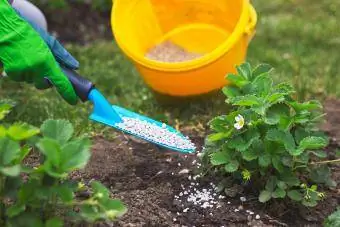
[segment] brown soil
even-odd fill
[[[100,12],[100,11],[91,9],[91,7],[85,3],[70,1],[68,1],[71,6],[67,9],[52,9],[54,10],[43,8],[41,9],[46,17],[48,24],[48,30],[58,38],[62,42],[76,43],[81,44],[85,44],[99,39],[103,39],[112,40],[113,38],[110,22],[110,8],[105,12]]]
[[[96,137],[91,160],[87,167],[73,176],[74,179],[82,179],[86,182],[92,179],[100,180],[111,189],[114,197],[122,199],[128,207],[128,213],[121,218],[117,223],[108,223],[103,226],[209,226],[321,226],[323,221],[340,203],[340,186],[335,190],[328,190],[326,199],[315,208],[309,209],[288,204],[274,204],[264,205],[256,201],[256,195],[248,192],[240,193],[237,197],[220,199],[220,208],[202,208],[185,202],[179,203],[173,198],[181,191],[181,184],[185,187],[190,183],[187,173],[179,174],[180,170],[187,169],[192,170],[196,167],[191,163],[197,156],[183,155],[162,150],[150,144],[140,142],[120,134],[116,139],[109,141]],[[325,104],[328,122],[323,127],[332,137],[331,145],[327,149],[330,159],[335,158],[335,149],[339,146],[337,138],[340,134],[340,101],[328,100]],[[340,183],[340,165],[332,165],[335,181]],[[201,179],[198,188],[207,186],[207,182],[215,182],[215,179]],[[189,134],[198,145],[202,144],[202,137]],[[248,201],[240,202],[240,196],[246,197]],[[249,215],[246,210],[253,211],[254,215]],[[189,211],[184,214],[183,209],[188,207]],[[258,213],[261,219],[254,219]]]
[[[340,146],[340,100],[338,100],[334,98],[330,98],[325,101],[324,106],[326,114],[327,113],[326,117],[327,121],[325,123],[322,127],[323,130],[331,135],[337,144]]]

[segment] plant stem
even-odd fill
[[[337,159],[333,160],[329,160],[325,161],[313,162],[309,163],[312,165],[323,164],[333,163],[340,162],[340,159]]]

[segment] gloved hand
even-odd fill
[[[79,63],[63,48],[61,44],[45,31],[32,23],[28,19],[21,16],[12,8],[6,0],[0,0],[0,60],[4,66],[5,73],[13,80],[18,81],[24,81],[30,83],[34,83],[38,89],[42,89],[46,88],[46,83],[44,83],[44,77],[48,78],[63,98],[70,104],[75,105],[78,99],[72,86],[68,79],[63,73],[58,63],[72,69],[78,69]]]

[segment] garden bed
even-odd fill
[[[188,191],[190,184],[194,182],[196,190],[201,191],[212,188],[210,182],[217,183],[215,179],[199,179],[193,180],[193,174],[186,171],[194,169],[198,166],[195,162],[196,156],[188,155],[181,155],[159,149],[153,145],[137,141],[120,134],[114,139],[110,141],[96,137],[91,160],[84,170],[74,173],[73,178],[88,182],[94,179],[102,182],[111,189],[113,196],[121,199],[128,207],[128,213],[121,218],[117,223],[104,225],[105,226],[307,226],[320,226],[325,218],[332,213],[340,202],[339,185],[335,191],[326,191],[327,198],[315,208],[298,207],[291,204],[273,203],[264,205],[258,202],[257,197],[249,188],[245,188],[244,192],[239,194],[234,198],[216,198],[217,205],[212,208],[206,208],[183,201],[177,201],[181,192]],[[340,101],[331,99],[325,102],[325,110],[327,114],[327,122],[324,126],[324,130],[331,136],[331,143],[327,150],[329,159],[335,159],[335,150],[339,147],[340,123]],[[340,182],[340,165],[332,165],[335,182]],[[198,146],[202,145],[202,137],[187,132]]]
[[[193,206],[188,203],[175,201],[175,197],[183,192],[182,185],[186,188],[194,182],[197,190],[211,188],[210,182],[217,182],[217,179],[200,179],[194,181],[187,178],[194,175],[183,170],[193,170],[196,166],[193,162],[197,157],[180,155],[159,149],[151,144],[141,143],[123,135],[119,134],[116,138],[110,141],[100,137],[95,137],[91,160],[86,169],[75,173],[72,177],[76,179],[82,179],[87,183],[94,179],[102,182],[111,189],[114,197],[121,198],[128,208],[128,212],[116,223],[108,223],[103,226],[249,226],[321,226],[323,221],[335,208],[340,202],[340,190],[339,185],[335,191],[326,191],[327,198],[315,208],[298,207],[291,204],[282,205],[273,203],[265,204],[258,202],[257,194],[248,188],[234,198],[226,198],[216,199],[220,206],[211,208],[203,208],[199,206]],[[290,74],[299,76],[302,85],[311,83],[310,75],[316,72],[321,75],[333,75],[333,73],[318,71],[332,66],[323,67],[330,61],[323,63],[321,59],[331,59],[337,56],[335,52],[327,51],[327,58],[317,57],[318,64],[314,64],[312,57],[316,49],[320,54],[320,47],[323,50],[326,41],[318,41],[319,46],[315,44],[314,36],[309,34],[297,38],[295,27],[284,27],[277,31],[270,27],[270,22],[266,28],[264,23],[259,29],[257,43],[253,46],[258,46],[258,53],[254,50],[250,53],[253,60],[263,59],[280,66],[279,70],[285,71],[285,75]],[[87,5],[76,3],[71,3],[71,10],[44,10],[49,23],[49,30],[57,33],[61,41],[83,44],[99,39],[105,39],[112,40],[112,33],[110,27],[109,12],[101,13],[90,9]],[[325,103],[325,110],[327,114],[327,121],[321,128],[331,136],[331,143],[327,150],[329,159],[335,159],[335,151],[340,145],[340,101],[329,99]],[[304,59],[308,62],[305,65],[298,61],[294,62],[295,51],[296,47],[282,38],[283,33],[291,34],[290,41],[304,45],[299,47],[308,49],[305,56],[297,54],[296,59]],[[189,129],[184,131],[199,145],[203,145],[203,137]],[[340,181],[340,165],[332,165],[333,178],[338,184]],[[268,39],[272,41],[278,49],[273,49],[274,55],[270,50],[266,51],[267,55],[263,56],[263,50],[268,44]],[[291,65],[296,64],[302,67],[311,66],[307,70],[291,71]],[[324,77],[325,81],[334,81],[330,84],[338,84],[334,79]],[[313,85],[311,87],[326,91],[332,90]],[[309,11],[304,9],[307,19],[311,17]],[[287,57],[283,62],[281,55]],[[276,16],[278,10],[272,10]],[[328,26],[329,18],[325,17]],[[245,197],[245,201],[241,201],[241,197]],[[281,27],[286,25],[283,20]],[[304,42],[294,42],[299,39]],[[304,83],[303,77],[308,82]],[[295,18],[302,20],[300,16]],[[328,30],[333,32],[334,28]]]

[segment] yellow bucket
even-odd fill
[[[256,12],[248,0],[114,0],[111,18],[111,23],[114,36],[119,47],[133,62],[146,83],[155,91],[162,94],[181,97],[204,94],[219,89],[228,83],[225,79],[226,74],[235,72],[235,66],[242,63],[245,59],[248,45],[254,34],[257,20]],[[169,41],[182,47],[188,51],[203,54],[202,57],[184,62],[169,63],[152,60],[145,56],[148,50],[163,41]]]

